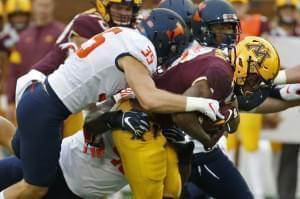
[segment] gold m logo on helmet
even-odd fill
[[[270,52],[268,51],[271,51],[267,48],[261,43],[252,43],[250,44],[246,44],[246,48],[251,51],[253,52],[256,57],[257,61],[259,67],[262,67],[262,63],[264,62],[266,58],[271,58]]]

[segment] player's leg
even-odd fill
[[[22,161],[15,157],[9,157],[2,160],[0,160],[0,191],[1,191],[7,187],[16,183],[22,179],[23,178],[22,165]],[[62,172],[60,168],[59,168],[56,175],[55,180],[49,188],[47,195],[42,198],[47,199],[54,199],[61,198],[74,199],[78,199],[81,197],[76,196],[68,187],[66,183]]]
[[[282,153],[280,159],[280,164],[277,182],[277,186],[280,199],[293,198],[295,198],[296,194],[297,185],[298,167],[298,159],[299,145],[297,144],[283,144],[282,147]]]
[[[238,138],[237,131],[236,133],[230,134],[229,133],[227,137],[226,141],[227,139],[226,145],[227,143],[227,152],[231,160],[231,161],[236,163],[236,153],[238,149],[239,143]]]
[[[42,84],[34,84],[25,91],[19,103],[17,110],[18,129],[20,137],[20,156],[23,166],[24,180],[10,187],[4,191],[4,195],[8,198],[13,197],[28,198],[32,199],[37,198],[41,198],[47,191],[48,187],[55,178],[58,163],[61,141],[60,129],[62,122],[70,113],[65,107],[52,90],[48,84],[47,87],[47,91]]]
[[[212,151],[207,153],[199,153],[194,155],[192,167],[192,172],[190,180],[193,183],[206,193],[213,197],[223,199],[221,198],[242,199],[252,199],[253,197],[245,181],[237,169],[233,164],[221,150],[220,148],[217,148]],[[188,195],[193,195],[192,193]]]
[[[182,184],[181,183],[181,177],[179,171],[178,164],[178,160],[176,152],[169,143],[166,145],[167,159],[167,174],[164,183],[164,197],[171,198],[179,198],[181,191]]]
[[[14,157],[7,157],[7,158],[0,160],[0,191],[1,191],[10,186],[18,182],[23,178],[22,167],[22,163],[18,158]]]
[[[255,197],[259,198],[263,198],[264,190],[264,186],[262,176],[263,176],[261,167],[263,167],[262,162],[260,159],[259,149],[259,145],[260,133],[262,126],[262,115],[258,114],[252,114],[244,113],[240,115],[241,122],[238,129],[242,146],[242,150],[241,154],[245,157],[242,159],[247,161],[246,163],[247,167],[247,171],[249,175],[248,181],[249,185],[253,190]]]
[[[11,142],[12,150],[16,157],[18,157],[20,160],[20,130],[16,129],[16,130]]]
[[[184,185],[182,194],[181,199],[209,199],[210,197],[210,196],[198,187],[198,186],[191,182],[186,182]]]
[[[120,130],[113,131],[113,140],[121,158],[124,172],[130,186],[132,190],[134,199],[144,199],[163,198],[163,182],[166,176],[167,160],[167,154],[165,148],[166,141],[160,132],[153,133],[155,129],[151,128],[151,131],[146,132],[144,135],[144,141],[139,139],[132,139],[132,134],[128,132]],[[132,106],[129,101],[125,101],[118,107],[124,111],[130,110]]]
[[[83,112],[78,112],[80,113],[73,114],[68,117],[64,122],[63,127],[63,137],[67,137],[72,135],[74,134],[83,128],[83,124],[84,120],[83,116]]]
[[[67,184],[63,175],[63,173],[60,167],[59,167],[57,172],[55,180],[49,188],[47,195],[42,199],[80,199],[80,197],[74,194],[69,188]]]

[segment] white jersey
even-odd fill
[[[144,64],[152,75],[155,70],[157,63],[157,58],[154,46],[150,41],[136,30],[127,28],[115,27],[95,36],[82,44],[80,49],[75,53],[66,59],[65,63],[58,68],[54,73],[49,76],[49,84],[66,107],[73,113],[77,112],[85,108],[88,104],[97,102],[99,100],[99,96],[111,96],[120,90],[126,88],[126,81],[123,72],[118,68],[117,63],[118,58],[125,55],[131,55]]]
[[[105,147],[105,151],[104,155],[100,158],[94,157],[93,159],[89,150],[85,153],[83,152],[84,146],[84,140],[83,133],[84,132],[80,131],[72,136],[64,139],[62,145],[59,163],[61,168],[63,172],[64,177],[68,186],[73,193],[83,198],[91,199],[96,198],[103,196],[112,194],[116,192],[128,184],[124,176],[119,169],[121,165],[118,163],[121,163],[120,158],[114,151],[114,146],[110,132],[105,133],[103,136]]]

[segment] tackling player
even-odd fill
[[[114,26],[119,26],[134,27],[136,16],[142,3],[142,0],[131,0],[127,1],[123,0],[95,0],[95,8],[93,8],[77,15],[68,24],[63,32],[57,40],[53,49],[42,59],[34,65],[32,67],[33,70],[27,76],[26,81],[30,84],[31,80],[35,79],[39,80],[45,78],[42,74],[49,75],[62,64],[67,56],[69,51],[76,49],[81,44],[88,39],[97,34],[102,32],[108,28]],[[63,128],[63,135],[68,136],[83,128],[83,116],[81,112],[76,114],[72,114],[65,122]],[[19,87],[17,84],[17,94],[19,91]]]
[[[140,25],[140,32],[126,28],[113,28],[83,43],[78,51],[66,60],[65,64],[49,76],[44,83],[36,82],[26,89],[23,93],[17,108],[17,114],[19,127],[14,138],[14,151],[22,159],[24,174],[24,180],[16,184],[4,191],[4,198],[40,198],[47,193],[47,188],[55,175],[61,141],[59,134],[60,123],[70,114],[80,111],[89,104],[98,101],[102,95],[110,96],[128,84],[135,91],[137,98],[144,109],[149,111],[160,112],[200,111],[214,120],[218,117],[219,102],[209,99],[185,97],[169,93],[156,88],[150,75],[156,70],[156,63],[160,64],[170,60],[180,54],[188,44],[188,31],[184,22],[178,15],[171,11],[163,9],[156,9]]]

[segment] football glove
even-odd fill
[[[124,130],[128,131],[132,133],[134,138],[138,138],[139,139],[143,137],[143,134],[149,130],[149,123],[147,114],[141,111],[132,109],[133,110],[131,110],[127,112],[122,112],[122,114],[118,114],[110,123],[110,125],[114,128],[120,128]]]
[[[162,130],[163,135],[164,135],[169,143],[173,146],[177,153],[179,162],[182,163],[190,163],[192,158],[194,146],[194,142],[189,140],[187,135],[180,129],[176,127],[171,127],[173,128],[167,128]]]
[[[110,112],[106,112],[104,113],[100,111],[93,113],[89,114],[86,118],[84,126],[84,132],[88,132],[92,135],[102,134],[103,133],[110,129],[122,129],[128,131],[132,133],[134,138],[142,138],[143,134],[147,131],[149,130],[149,123],[147,114],[141,111],[135,110],[133,109],[127,112],[118,111]]]

